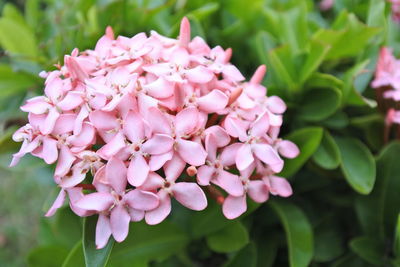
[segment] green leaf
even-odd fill
[[[35,37],[32,31],[27,27],[11,19],[3,16],[0,20],[0,45],[7,51],[11,53],[22,55],[31,58],[36,58],[38,51]]]
[[[86,267],[102,267],[106,266],[112,250],[114,244],[114,240],[111,236],[105,247],[101,249],[97,249],[95,243],[95,232],[97,220],[98,216],[91,216],[84,219],[83,236],[82,240],[83,244],[84,260],[85,258]]]
[[[197,18],[200,22],[201,21],[205,19],[213,13],[217,11],[219,8],[219,4],[215,2],[213,3],[208,3],[204,5],[199,8],[194,10],[187,14],[186,15],[186,16],[190,15]]]
[[[148,225],[143,222],[131,224],[129,235],[125,241],[121,243],[117,243],[114,248],[110,260],[110,266],[135,266],[135,264],[145,264],[151,260],[161,261],[166,259],[175,253],[181,252],[187,244],[188,240],[187,235],[180,228],[169,221],[165,221],[160,224],[152,226]]]
[[[3,14],[2,12],[3,17],[8,18],[22,25],[26,25],[25,22],[24,18],[18,9],[14,5],[10,3],[6,3],[3,8]]]
[[[318,148],[322,139],[323,133],[323,129],[319,127],[308,127],[297,130],[293,132],[285,138],[292,141],[297,145],[300,150],[299,156],[293,159],[286,159],[284,168],[279,175],[285,177],[289,177],[295,174],[307,161],[315,152]]]
[[[0,64],[0,99],[6,98],[13,95],[20,93],[25,92],[29,89],[36,84],[37,80],[36,78],[24,73],[18,72],[14,72],[9,65],[4,64]]]
[[[32,267],[57,267],[61,266],[64,260],[68,254],[68,250],[63,247],[57,246],[40,246],[35,248],[28,254],[27,261],[29,266]]]
[[[307,12],[304,2],[299,2],[295,7],[285,12],[280,13],[279,29],[280,30],[279,35],[283,43],[289,45],[292,52],[296,54],[301,52],[305,49],[308,42],[308,37]]]
[[[311,75],[311,76],[307,81],[305,86],[309,88],[342,88],[344,84],[343,81],[334,76],[330,74],[316,72]]]
[[[395,230],[395,236],[394,249],[394,253],[398,259],[399,257],[400,259],[400,212],[397,219],[397,222]]]
[[[219,231],[207,236],[206,239],[208,245],[213,251],[221,253],[226,253],[235,251],[239,250],[245,246],[249,242],[249,238],[247,230],[240,221],[231,224],[225,227]]]
[[[345,177],[350,186],[356,191],[361,194],[365,194],[366,195],[370,193],[374,187],[376,175],[376,167],[375,163],[374,158],[368,148],[362,143],[358,140],[353,138],[336,138],[336,143],[338,144],[342,160],[340,166]]]
[[[384,262],[384,246],[381,245],[377,239],[365,236],[360,236],[362,237],[358,237],[351,240],[349,245],[350,245],[351,250],[355,253],[361,258],[369,263],[376,265],[382,265]]]
[[[341,232],[339,225],[340,225],[339,220],[332,216],[325,218],[321,224],[317,225],[314,229],[314,261],[321,262],[326,262],[331,261],[343,254],[345,250],[344,245],[344,237]]]
[[[291,54],[289,46],[282,46],[277,48],[273,49],[268,52],[268,60],[271,64],[270,68],[274,70],[273,72],[279,80],[291,90],[296,89],[295,80],[295,68],[293,63],[293,59]]]
[[[235,254],[227,263],[222,266],[227,267],[244,267],[242,266],[251,267],[256,267],[257,265],[257,252],[255,244],[252,242],[246,246]]]
[[[71,250],[64,261],[62,265],[62,267],[70,267],[85,266],[84,254],[83,251],[82,242],[81,240],[76,243],[76,244]]]
[[[324,59],[326,55],[330,48],[330,46],[324,44],[318,41],[312,40],[310,43],[310,47],[308,55],[306,60],[303,66],[302,67],[300,77],[300,82],[303,83],[316,71]]]
[[[384,28],[384,33],[386,33],[387,29],[387,24],[385,10],[385,1],[377,0],[370,0],[369,2],[369,6],[367,18],[367,25],[371,26],[375,26]]]
[[[317,164],[323,168],[328,169],[333,169],[337,168],[340,164],[340,151],[333,138],[328,131],[324,131],[324,135],[320,144],[320,145],[317,150],[314,154],[313,159]]]
[[[309,121],[319,121],[324,119],[328,117],[334,113],[339,108],[341,101],[341,93],[338,89],[334,88],[323,88],[321,89],[313,89],[309,90],[304,94],[302,103],[300,104],[299,113],[299,117],[304,120]]]
[[[376,175],[376,167],[374,159],[371,153],[367,147],[362,143],[358,140],[353,138],[337,138],[336,141],[338,145],[340,151],[341,159],[341,168],[346,179],[350,186],[356,191],[361,194],[369,194],[372,190],[374,186]]]
[[[287,201],[278,200],[280,201],[269,201],[271,206],[277,214],[285,230],[289,254],[289,262],[291,267],[304,267],[309,265],[313,255],[313,234],[311,226],[307,218],[301,209]]]

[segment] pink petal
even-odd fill
[[[57,197],[50,208],[45,215],[46,217],[50,217],[54,215],[57,210],[58,209],[62,206],[65,200],[66,194],[64,189],[61,189]]]
[[[123,205],[116,205],[112,210],[110,216],[110,223],[112,234],[114,238],[117,242],[121,242],[126,239],[127,236],[129,231],[129,225],[131,217],[130,216],[126,209]]]
[[[298,156],[300,152],[298,148],[293,142],[286,140],[281,140],[283,141],[279,142],[278,149],[279,154],[287,158],[294,158]]]
[[[287,197],[291,196],[293,192],[289,182],[284,178],[276,176],[270,176],[269,179],[270,184],[270,188],[271,194],[278,195],[283,197]]]
[[[186,164],[180,156],[175,153],[172,158],[172,159],[167,162],[166,163],[164,166],[164,170],[165,176],[168,181],[174,181],[180,176],[184,169],[186,165]]]
[[[160,204],[157,208],[150,211],[147,211],[145,215],[145,219],[146,223],[150,225],[154,225],[159,223],[161,222],[170,214],[171,210],[171,200],[169,194],[163,190],[162,190],[158,192],[158,196],[160,200]]]
[[[161,168],[168,160],[172,159],[174,152],[175,151],[171,150],[167,152],[159,155],[152,155],[149,162],[149,166],[151,171],[155,171]]]
[[[240,72],[234,65],[228,64],[230,65],[225,65],[223,69],[223,76],[231,80],[236,82],[245,80],[245,78]]]
[[[262,203],[268,200],[269,194],[268,189],[264,182],[260,180],[254,180],[256,181],[251,181],[249,182],[248,191],[249,196],[256,202],[258,203]]]
[[[205,147],[208,155],[207,159],[212,162],[213,162],[216,160],[217,148],[217,143],[216,139],[213,134],[210,134],[206,136],[205,141]]]
[[[48,113],[46,118],[44,124],[40,125],[40,129],[41,133],[45,135],[50,134],[53,130],[57,120],[60,115],[60,113],[55,109],[57,108],[51,108]]]
[[[251,147],[256,157],[265,163],[271,166],[271,168],[280,166],[283,167],[283,161],[279,156],[277,152],[269,145],[265,144],[252,144]],[[282,169],[278,170],[273,169],[274,171],[279,172]]]
[[[255,72],[252,77],[250,81],[250,83],[256,84],[260,84],[262,81],[266,73],[266,66],[264,65],[260,65]]]
[[[234,143],[224,148],[220,156],[220,160],[224,167],[225,166],[231,166],[235,164],[236,164],[236,156],[239,150],[242,146],[244,144],[240,143]]]
[[[219,111],[225,108],[228,103],[228,98],[224,93],[219,90],[212,90],[211,92],[197,99],[197,103],[198,103],[200,109],[206,112],[211,113]]]
[[[249,144],[243,144],[238,151],[236,155],[236,165],[239,171],[240,170],[244,170],[250,166],[254,161],[254,159],[252,151],[252,146]]]
[[[96,131],[94,127],[88,122],[84,122],[83,125],[81,132],[77,135],[74,135],[66,139],[69,141],[72,146],[79,147],[85,147],[94,143],[95,139]]]
[[[228,172],[224,170],[221,170],[216,177],[212,182],[217,185],[223,189],[230,195],[238,197],[243,195],[244,193],[243,185],[241,181],[238,176]]]
[[[131,160],[128,169],[128,180],[130,184],[136,187],[141,186],[146,180],[148,176],[150,169],[146,161],[141,154],[138,153],[134,155],[134,156]]]
[[[91,112],[89,116],[89,119],[98,130],[110,130],[112,129],[119,128],[119,125],[114,114],[112,113],[99,110],[94,110],[96,111]]]
[[[83,105],[80,110],[77,117],[75,122],[74,125],[74,129],[73,131],[75,135],[79,134],[82,128],[83,122],[89,115],[89,112],[87,107],[85,106],[87,105]]]
[[[206,165],[204,165],[197,169],[197,180],[198,184],[204,186],[209,185],[210,182],[216,170],[214,169],[216,168]]]
[[[59,142],[51,138],[45,137],[43,140],[43,147],[42,156],[44,160],[47,164],[51,164],[55,162],[57,160],[58,156],[58,154],[57,143]]]
[[[285,103],[280,97],[276,96],[269,96],[266,103],[270,111],[277,114],[281,114],[285,112],[286,108],[286,104]]]
[[[46,112],[53,107],[52,106],[52,105],[47,102],[46,102],[44,97],[37,97],[27,102],[25,105],[21,106],[21,110],[25,112],[29,112],[35,114],[42,114]]]
[[[199,83],[201,84],[210,82],[213,78],[214,77],[214,73],[210,70],[203,66],[200,65],[196,67],[188,70],[186,70],[185,74],[187,79],[191,82],[195,83]]]
[[[173,185],[172,190],[175,199],[184,206],[190,209],[198,211],[205,209],[207,206],[207,199],[202,189],[195,183],[180,182]]]
[[[70,207],[72,211],[76,214],[81,217],[89,216],[93,214],[94,214],[94,212],[81,209],[75,206],[75,203],[83,197],[84,195],[82,191],[83,191],[83,189],[79,187],[72,187],[74,188],[70,188],[66,189],[70,202]]]
[[[82,104],[83,102],[83,93],[81,92],[76,92],[72,91],[72,92],[67,93],[63,100],[58,103],[57,102],[57,107],[64,111],[68,111],[76,108]]]
[[[111,141],[99,149],[97,152],[98,155],[105,159],[108,159],[113,156],[117,154],[121,149],[125,147],[125,139],[122,133],[120,132],[114,136]]]
[[[113,188],[117,193],[120,193],[125,192],[126,187],[127,183],[127,169],[123,161],[116,157],[112,157],[107,163],[106,165],[105,174],[108,181]]]
[[[131,208],[144,211],[151,210],[157,208],[159,204],[159,199],[157,195],[151,192],[144,191],[136,189],[125,194],[124,199]]]
[[[101,214],[99,214],[98,220],[96,226],[96,239],[95,237],[96,248],[99,249],[104,248],[107,243],[111,235],[111,227],[109,218],[105,215]]]
[[[191,38],[190,24],[189,20],[185,17],[183,17],[183,18],[180,25],[180,31],[178,41],[179,39],[179,44],[183,47],[187,47],[190,42]]]
[[[69,148],[67,146],[63,145],[64,146],[61,146],[60,152],[57,164],[54,175],[57,177],[62,177],[66,175],[69,172],[72,165],[76,158],[71,152]]]
[[[222,207],[224,216],[229,219],[234,219],[238,217],[244,213],[247,209],[246,196],[244,193],[243,196],[237,197],[232,196],[228,196],[225,200]]]
[[[147,120],[150,124],[151,130],[155,133],[167,134],[171,134],[171,127],[169,122],[165,115],[157,108],[154,107],[150,107],[148,113]]]
[[[110,193],[100,192],[94,192],[96,193],[91,193],[86,195],[79,200],[75,203],[75,206],[81,209],[88,210],[93,210],[99,212],[103,211],[107,211],[114,203],[114,198]]]
[[[82,170],[81,169],[73,168],[73,171],[71,175],[62,177],[60,183],[59,181],[59,186],[66,189],[69,188],[71,188],[82,182],[85,178],[86,176],[86,172],[82,172]]]
[[[87,77],[88,79],[88,74],[84,71],[74,57],[69,56],[65,56],[64,58],[64,62],[69,71],[71,75],[71,78],[81,80],[79,81],[84,81]]]
[[[148,153],[152,155],[157,155],[165,153],[171,150],[173,146],[175,140],[168,135],[162,134],[154,134],[152,138],[145,142],[142,146],[142,151],[146,153]]]
[[[177,139],[177,151],[182,159],[186,161],[187,163],[191,165],[196,166],[204,165],[207,154],[203,147],[203,146],[196,142],[186,140],[182,139],[178,138],[180,139]]]
[[[264,136],[267,132],[269,128],[269,120],[268,115],[269,114],[265,113],[264,114],[257,118],[256,120],[251,127],[251,136],[256,137],[260,137]]]
[[[144,218],[145,214],[146,213],[142,210],[136,210],[131,208],[130,207],[128,211],[131,218],[131,221],[135,222],[139,222],[140,221]]]
[[[227,133],[231,136],[240,139],[240,141],[245,142],[247,139],[247,127],[244,123],[244,122],[237,118],[232,117],[228,116],[224,121],[223,125]]]
[[[142,140],[145,136],[144,126],[143,121],[141,115],[137,112],[130,111],[124,120],[124,122],[123,129],[125,134],[132,143],[136,143]]]
[[[157,98],[167,98],[173,95],[174,91],[175,84],[172,82],[168,81],[161,76],[155,81],[151,83],[144,85],[143,87],[150,96]]]
[[[198,120],[198,116],[199,116],[197,108],[193,107],[188,107],[178,113],[175,118],[175,126],[176,132],[178,135],[182,135],[191,134],[195,128],[197,124]]]
[[[61,135],[73,131],[75,121],[77,117],[75,114],[61,114],[58,118],[53,129],[53,130],[52,134],[57,135]]]
[[[210,134],[212,133],[216,139],[218,148],[219,147],[223,147],[226,146],[230,143],[231,139],[227,132],[220,126],[216,125],[215,125],[208,128],[204,131],[206,135]]]

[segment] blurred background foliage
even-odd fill
[[[378,112],[373,90],[369,86],[375,67],[379,49],[383,44],[392,47],[397,56],[400,52],[400,27],[390,17],[390,6],[385,0],[336,0],[331,10],[321,12],[316,0],[214,0],[20,0],[16,1],[0,1],[0,185],[0,266],[85,266],[85,261],[93,266],[103,266],[111,250],[107,266],[247,266],[251,267],[286,266],[400,266],[400,165],[397,158],[400,154],[400,142],[383,143],[384,116]],[[107,25],[111,25],[117,34],[131,36],[138,32],[154,30],[166,36],[177,37],[178,25],[184,15],[191,21],[193,36],[200,35],[211,45],[234,48],[233,61],[248,78],[260,63],[268,66],[268,75],[264,82],[270,94],[280,95],[289,104],[282,133],[299,145],[302,155],[287,162],[282,174],[290,180],[294,190],[293,197],[283,200],[272,199],[260,206],[252,203],[249,211],[237,220],[229,221],[222,216],[219,205],[212,203],[206,211],[192,212],[175,205],[173,215],[162,224],[150,227],[142,223],[132,223],[128,240],[93,254],[92,242],[95,217],[84,222],[65,208],[50,219],[41,217],[57,193],[51,175],[51,167],[29,156],[11,170],[7,166],[20,145],[10,141],[13,130],[26,123],[26,116],[18,108],[25,98],[42,93],[44,81],[37,76],[41,70],[50,70],[77,46],[81,51],[93,47]]]

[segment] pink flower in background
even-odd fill
[[[393,20],[397,22],[400,22],[400,1],[398,0],[388,0],[391,4],[391,8],[392,16]]]
[[[29,123],[15,132],[13,139],[22,143],[20,151],[14,154],[11,166],[15,165],[27,152],[41,158],[48,164],[56,163],[54,181],[62,189],[46,216],[52,216],[68,199],[71,209],[79,216],[99,215],[96,231],[96,244],[98,248],[104,247],[111,235],[119,243],[127,237],[130,222],[144,220],[149,224],[159,224],[170,214],[172,198],[187,208],[197,211],[205,209],[208,203],[207,196],[214,197],[212,191],[228,195],[218,199],[224,215],[230,219],[236,218],[247,210],[247,196],[259,203],[267,201],[270,194],[285,197],[292,195],[291,186],[285,179],[274,175],[282,170],[285,161],[280,157],[293,158],[300,154],[297,146],[291,142],[278,137],[286,104],[277,96],[266,97],[267,90],[261,83],[266,72],[266,66],[260,66],[248,83],[237,67],[229,63],[233,51],[219,46],[211,49],[201,37],[191,38],[189,21],[185,18],[181,22],[180,36],[176,39],[167,38],[153,31],[149,36],[142,32],[130,38],[122,36],[116,37],[109,26],[104,36],[100,38],[94,50],[80,52],[76,49],[64,58],[64,65],[57,70],[40,75],[46,79],[44,95],[27,100],[21,109],[28,113]],[[380,84],[396,82],[391,68],[385,65],[378,73]]]

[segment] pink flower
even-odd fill
[[[207,208],[208,199],[200,186],[206,186],[209,192],[224,190],[228,195],[223,204],[223,214],[230,219],[236,218],[246,211],[246,195],[258,202],[267,201],[269,194],[286,197],[292,193],[289,183],[275,174],[282,169],[284,162],[280,157],[295,158],[300,152],[294,143],[278,138],[286,106],[282,99],[276,96],[266,97],[267,90],[261,83],[266,72],[265,65],[258,67],[250,81],[246,82],[238,68],[229,62],[232,55],[232,49],[210,48],[202,38],[196,36],[192,41],[189,21],[185,17],[181,23],[180,35],[177,39],[169,38],[152,31],[150,36],[140,33],[132,37],[115,36],[111,28],[107,28],[104,36],[99,39],[94,50],[80,52],[76,49],[64,57],[64,65],[53,71],[39,74],[45,79],[44,95],[28,99],[21,109],[28,113],[29,123],[15,132],[12,139],[22,143],[20,151],[14,154],[11,166],[16,165],[20,158],[29,153],[44,160],[48,164],[55,164],[54,181],[61,188],[58,196],[45,216],[51,216],[68,200],[71,210],[79,216],[99,215],[96,230],[96,244],[98,248],[104,247],[111,235],[119,243],[128,236],[129,223],[144,220],[149,224],[159,224],[170,214],[172,197],[187,208],[197,211]],[[384,82],[394,82],[392,70],[385,67],[381,76]],[[185,168],[190,177],[183,176]]]

